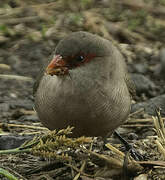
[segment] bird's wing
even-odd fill
[[[134,84],[129,74],[127,72],[125,75],[125,81],[128,88],[129,92],[132,97],[135,97],[136,95],[136,89]]]

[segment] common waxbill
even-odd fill
[[[42,69],[43,69],[40,73],[34,86],[35,108],[42,123],[45,126],[51,130],[58,129],[62,129],[68,126],[74,126],[73,135],[75,137],[83,135],[88,136],[106,136],[109,132],[109,135],[120,125],[125,121],[130,111],[130,106],[131,102],[130,93],[133,90],[132,85],[127,73],[125,61],[118,49],[110,41],[96,35],[86,32],[81,31],[79,32],[74,32],[59,42],[56,47],[53,59],[46,64]]]

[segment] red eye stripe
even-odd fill
[[[83,61],[85,62],[89,62],[90,61],[95,57],[97,56],[94,54],[86,54],[88,55],[84,55],[85,60]]]
[[[70,56],[63,56],[62,59],[64,59],[66,63],[66,65],[64,65],[70,69],[83,65],[83,64],[88,62],[90,61],[95,57],[97,56],[94,54],[90,54],[78,53],[78,54]]]

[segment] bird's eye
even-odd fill
[[[85,56],[77,56],[76,59],[77,62],[83,62],[85,58],[83,57]]]

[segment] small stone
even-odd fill
[[[156,115],[155,110],[157,108],[161,108],[161,115],[164,116],[165,116],[165,94],[152,98],[145,102],[134,104],[132,105],[131,112],[134,112],[142,108],[144,108],[145,113],[149,114],[150,115]]]
[[[135,64],[134,66],[136,74],[137,73],[143,74],[147,73],[148,67],[148,65],[146,64],[138,63],[140,64]]]
[[[39,121],[38,117],[35,115],[25,115],[23,116],[22,116],[18,119],[21,121],[34,122],[35,122]]]
[[[11,109],[22,108],[29,110],[32,110],[33,109],[33,105],[32,101],[28,100],[17,100],[19,99],[15,100],[9,101],[10,107]]]
[[[134,178],[134,180],[147,180],[148,179],[148,175],[146,174],[140,174],[140,175]]]
[[[16,148],[18,147],[26,141],[32,138],[31,136],[22,136],[6,135],[1,135],[0,138],[0,150],[3,150]]]
[[[138,139],[138,135],[134,133],[129,133],[128,135],[128,139],[131,140],[137,140]]]
[[[131,76],[136,88],[136,92],[138,96],[139,95],[143,93],[147,94],[148,95],[152,94],[150,92],[150,91],[155,89],[156,87],[154,83],[149,79],[143,75],[139,74],[131,74]]]
[[[9,104],[5,103],[0,103],[0,112],[5,112],[9,111]]]
[[[5,37],[0,35],[0,44],[7,43],[5,42],[9,41],[9,38]]]

